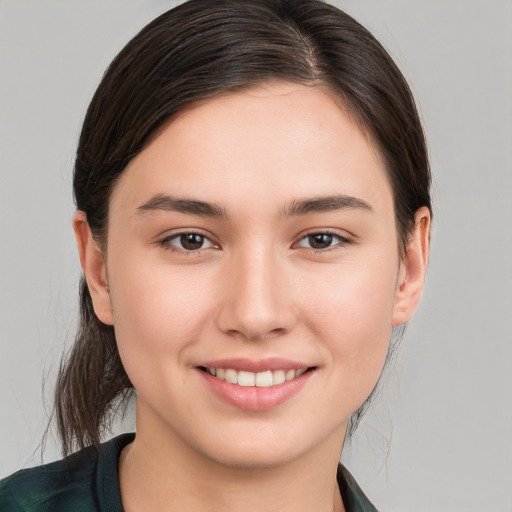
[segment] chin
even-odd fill
[[[233,444],[225,450],[216,450],[208,455],[211,461],[224,467],[243,470],[264,470],[280,468],[290,463],[299,458],[301,454],[296,450],[276,450],[274,446],[256,446],[250,447]]]
[[[323,436],[317,436],[308,429],[300,429],[287,428],[284,433],[281,429],[277,431],[268,425],[256,429],[249,429],[245,431],[245,435],[233,432],[225,435],[220,439],[216,435],[201,447],[194,447],[211,461],[224,467],[251,470],[257,470],[276,469],[293,463],[298,460],[308,460],[308,454],[313,454],[321,452],[325,454],[341,454],[345,431],[344,426],[335,428],[330,432],[323,432]]]

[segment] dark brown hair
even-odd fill
[[[106,250],[109,198],[117,180],[131,159],[141,151],[169,119],[191,104],[233,90],[272,80],[280,80],[327,88],[346,105],[380,150],[393,191],[399,245],[403,248],[414,225],[414,214],[420,206],[430,207],[430,173],[424,136],[412,95],[404,78],[386,51],[366,29],[339,9],[317,0],[191,0],[157,17],[131,40],[113,61],[104,75],[87,111],[79,141],[74,172],[74,191],[77,208],[85,212],[93,235],[100,247]],[[56,391],[55,415],[64,453],[99,442],[114,413],[126,400],[133,388],[120,360],[113,327],[102,324],[95,315],[86,283],[82,278],[80,293],[80,324],[74,345],[67,359],[61,365]]]

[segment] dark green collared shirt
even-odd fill
[[[123,434],[98,446],[92,446],[73,454],[62,460],[34,468],[22,470],[0,481],[0,512],[123,512],[119,487],[118,472],[118,462],[122,449],[134,439],[134,434]],[[347,512],[377,512],[348,471],[340,465],[336,474],[342,498]]]

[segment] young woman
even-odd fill
[[[385,50],[364,28],[340,10],[316,0],[191,0],[158,17],[129,42],[109,67],[89,107],[83,127],[75,164],[74,189],[77,208],[73,223],[84,276],[81,291],[81,323],[73,351],[60,372],[56,395],[56,416],[65,454],[81,449],[61,461],[17,473],[0,482],[0,511],[252,511],[375,511],[347,470],[338,464],[343,445],[377,383],[390,348],[391,330],[411,319],[420,299],[428,256],[430,216],[430,174],[423,133],[409,88]],[[133,392],[136,396],[136,434],[126,434],[100,444],[112,415]]]

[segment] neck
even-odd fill
[[[285,463],[258,467],[225,464],[204,456],[192,447],[183,443],[173,432],[157,432],[154,425],[138,421],[136,440],[124,450],[120,462],[120,483],[124,512],[143,512],[157,510],[164,512],[175,510],[199,512],[205,510],[216,512],[268,512],[278,510],[282,512],[304,512],[314,510],[320,512],[345,512],[336,480],[336,470],[341,450],[343,437],[338,434],[313,450]]]

